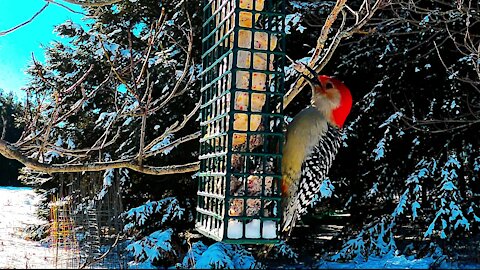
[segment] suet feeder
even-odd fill
[[[285,0],[205,0],[203,7],[204,14],[202,44],[202,60],[203,66],[201,95],[202,99],[201,114],[200,164],[196,224],[196,229],[201,233],[215,240],[229,243],[256,244],[278,243],[281,215],[281,166],[284,116],[282,104],[284,93],[285,37]]]

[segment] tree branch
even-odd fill
[[[0,31],[0,37],[8,34],[22,27],[31,22],[48,7],[49,3],[48,1],[42,8],[38,11],[28,20],[7,30],[3,31]]]
[[[97,1],[93,0],[89,1],[69,0],[62,0],[69,3],[78,5],[82,6],[95,7],[100,7],[117,3],[123,1],[121,0],[113,0]]]
[[[199,170],[199,162],[195,162],[179,165],[171,165],[159,167],[149,166],[141,166],[133,161],[125,161],[121,160],[109,162],[100,162],[81,164],[44,164],[25,156],[15,147],[11,144],[3,140],[0,140],[0,154],[10,159],[17,160],[28,168],[32,170],[38,171],[50,174],[55,173],[89,172],[94,172],[103,171],[109,169],[127,168],[138,172],[153,175],[165,175],[172,174],[193,172]]]
[[[320,35],[317,40],[317,44],[314,52],[309,61],[308,66],[318,73],[324,68],[339,45],[342,40],[347,38],[360,31],[360,30],[373,16],[380,6],[383,0],[376,0],[372,7],[369,6],[369,2],[365,0],[358,12],[352,11],[355,15],[356,19],[356,23],[344,30],[344,26],[346,21],[346,13],[343,8],[345,7],[346,0],[337,0],[336,4],[325,22]],[[283,107],[286,108],[291,102],[306,85],[307,83],[304,77],[300,76],[295,82],[290,89],[285,95],[283,101]],[[325,44],[328,39],[328,34],[333,24],[337,20],[338,14],[342,11],[342,22],[326,53],[324,53]],[[358,18],[358,14],[365,9],[365,13],[361,19]],[[319,60],[322,53],[324,54],[323,58]]]

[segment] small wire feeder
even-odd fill
[[[215,240],[229,243],[256,244],[277,243],[281,216],[281,157],[283,141],[283,112],[285,49],[285,0],[205,0],[202,46],[202,57],[203,65],[201,94],[202,98],[201,115],[200,164],[197,207],[196,228],[199,232]]]

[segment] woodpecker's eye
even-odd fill
[[[331,82],[327,82],[325,87],[326,87],[327,90],[333,88],[333,84]]]

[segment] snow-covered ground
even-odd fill
[[[21,238],[21,232],[27,226],[33,224],[40,224],[45,223],[36,217],[36,204],[40,199],[31,188],[7,187],[0,187],[0,268],[4,269],[19,268],[23,269],[28,268],[54,268],[53,261],[53,251],[47,247],[42,245],[38,242],[25,240]]]
[[[42,224],[43,222],[36,217],[36,205],[40,198],[31,188],[5,187],[0,187],[0,269],[19,268],[23,269],[28,268],[55,268],[53,250],[34,241],[28,241],[21,238],[21,232],[27,226],[33,224]],[[315,266],[320,269],[356,269],[373,268],[378,269],[382,268],[409,269],[428,269],[435,265],[436,267],[452,269],[480,269],[480,264],[476,263],[449,263],[440,261],[434,258],[428,258],[418,259],[402,256],[388,255],[380,258],[376,257],[370,257],[368,261],[355,261],[347,263],[325,262],[318,262]],[[140,268],[145,269],[147,268],[154,269],[150,262],[138,264],[130,264],[128,268],[133,269]],[[215,261],[220,258],[205,258],[209,261]],[[237,267],[240,265],[235,265],[232,267]]]
[[[402,256],[404,255],[397,256],[390,254],[382,257],[378,257],[372,256],[366,261],[359,260],[346,263],[328,262],[321,262],[316,265],[320,269],[430,269],[434,268],[447,269],[480,269],[480,264],[473,263],[466,263],[448,262],[430,257],[419,259],[414,258],[413,256]]]

